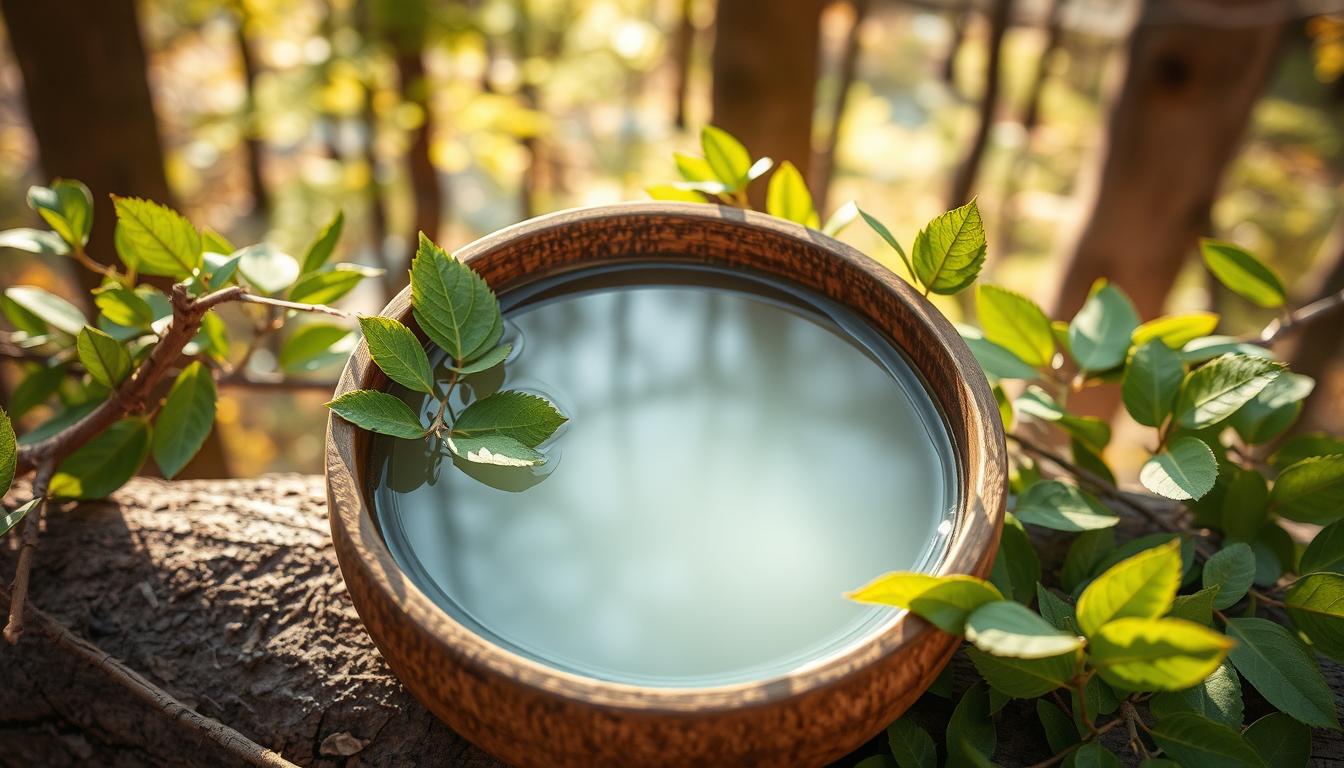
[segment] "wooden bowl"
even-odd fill
[[[959,640],[902,611],[880,632],[853,649],[779,678],[696,689],[644,687],[607,682],[560,671],[501,648],[467,629],[423,594],[399,568],[380,534],[367,496],[366,433],[333,416],[327,425],[326,468],[332,536],[348,591],[371,637],[394,672],[419,700],[463,736],[503,759],[522,766],[819,765],[847,754],[893,721],[932,683],[956,648]],[[1002,525],[1006,478],[1004,436],[996,402],[977,363],[951,324],[908,284],[857,250],[812,230],[757,213],[708,205],[637,203],[556,213],[516,225],[472,243],[458,253],[501,295],[564,272],[606,264],[646,261],[749,269],[788,281],[846,305],[909,356],[943,411],[957,457],[960,499],[948,547],[934,572],[988,575]],[[387,384],[361,341],[344,370],[336,394]],[[407,287],[381,313],[414,326]]]

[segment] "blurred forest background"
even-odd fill
[[[699,126],[711,121],[739,136],[753,152],[801,167],[822,213],[855,199],[906,240],[930,217],[977,194],[989,234],[991,279],[1029,294],[1067,318],[1080,305],[1093,278],[1107,274],[1131,294],[1145,320],[1171,311],[1220,311],[1223,334],[1257,330],[1273,317],[1226,298],[1195,265],[1196,237],[1210,234],[1246,245],[1284,274],[1296,304],[1344,286],[1344,0],[250,0],[0,0],[0,229],[38,223],[24,202],[27,187],[63,175],[89,184],[98,205],[89,253],[105,260],[113,251],[109,192],[160,199],[239,243],[267,239],[296,253],[338,209],[347,217],[339,257],[387,270],[383,280],[368,280],[346,304],[371,313],[403,285],[416,230],[423,230],[450,248],[533,215],[569,207],[644,198],[643,186],[675,178],[672,150],[695,150]],[[339,361],[279,383],[276,347],[251,356],[258,384],[221,391],[218,434],[196,474],[249,475],[268,470],[320,471],[327,398]],[[1302,333],[1292,366],[1319,380],[1302,428],[1344,431],[1343,313]],[[82,302],[78,275],[67,261],[7,250],[0,254],[0,285],[34,284]],[[856,225],[842,238],[896,266],[874,234]],[[0,398],[8,403],[27,363],[10,359],[0,366]],[[39,407],[22,418],[28,429],[45,418]],[[942,308],[956,320],[964,310],[953,299]]]

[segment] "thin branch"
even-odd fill
[[[1344,289],[1336,293],[1319,299],[1301,307],[1282,318],[1277,318],[1264,327],[1256,336],[1245,340],[1264,347],[1271,346],[1282,337],[1298,330],[1303,326],[1311,323],[1344,306]]]
[[[32,488],[33,498],[39,499],[37,505],[24,519],[21,543],[15,575],[12,585],[13,594],[8,621],[3,632],[5,640],[12,645],[18,642],[23,633],[23,610],[27,599],[31,569],[48,501],[48,489],[55,466],[54,461],[48,461],[39,468]]]
[[[90,642],[76,635],[55,619],[29,604],[24,610],[25,617],[35,630],[48,638],[59,648],[104,672],[112,681],[125,688],[137,698],[153,707],[173,722],[219,745],[231,757],[249,765],[273,768],[297,768],[279,754],[255,743],[237,731],[218,721],[200,714],[148,680],[121,661]],[[11,597],[7,590],[0,586],[0,598],[7,599]]]
[[[353,314],[336,308],[322,305],[300,303],[243,293],[237,297],[237,300],[247,303],[252,303],[294,310],[326,314],[343,318],[353,318]]]
[[[239,371],[220,376],[216,383],[221,387],[262,390],[283,391],[316,391],[330,394],[335,391],[337,383],[333,381],[295,379],[272,375],[250,374]]]

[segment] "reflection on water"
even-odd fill
[[[861,638],[891,617],[889,611],[850,604],[840,594],[887,570],[921,567],[933,554],[937,529],[954,504],[952,452],[941,419],[906,364],[888,348],[871,356],[822,318],[739,292],[696,287],[659,286],[564,295],[511,313],[511,334],[523,349],[507,368],[508,386],[546,393],[571,419],[550,447],[545,477],[524,476],[522,492],[502,491],[519,477],[474,480],[420,442],[378,438],[372,455],[383,482],[372,491],[383,532],[398,560],[423,590],[457,618],[487,637],[553,666],[605,679],[674,686],[726,683],[784,672]],[[474,381],[483,394],[505,382]]]

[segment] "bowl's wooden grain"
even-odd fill
[[[498,756],[523,766],[678,765],[815,765],[843,756],[899,716],[928,687],[955,649],[958,640],[907,614],[892,619],[883,632],[854,650],[773,680],[701,689],[648,688],[605,682],[562,672],[504,650],[464,628],[419,591],[397,566],[377,529],[367,501],[364,459],[367,434],[332,416],[327,432],[326,470],[332,534],[344,579],[366,628],[392,669],[417,698],[460,733]],[[849,306],[911,357],[945,412],[960,465],[961,499],[948,549],[936,572],[987,575],[1001,530],[1006,480],[1004,436],[994,398],[971,353],[947,320],[903,281],[856,250],[819,233],[760,214],[705,205],[641,203],[564,212],[531,220],[479,240],[458,252],[501,294],[546,277],[599,264],[643,260],[748,268],[794,282]],[[361,342],[343,372],[336,394],[385,383]],[[382,313],[413,325],[407,288]]]

